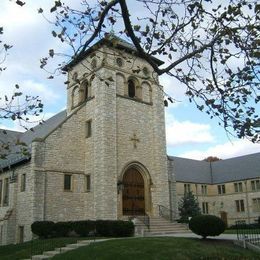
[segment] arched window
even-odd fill
[[[72,94],[72,108],[73,108],[79,105],[80,99],[80,89],[78,85],[73,89]]]
[[[90,90],[90,86],[87,80],[86,80],[81,83],[82,95],[82,102],[83,102],[88,99],[91,95]]]
[[[128,96],[132,98],[136,97],[135,96],[135,85],[134,81],[130,79],[129,81],[128,79]]]

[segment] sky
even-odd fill
[[[9,44],[13,45],[5,62],[6,70],[0,74],[0,96],[9,95],[14,92],[14,86],[17,82],[21,87],[21,91],[25,94],[36,96],[37,95],[41,98],[44,104],[44,109],[43,118],[46,119],[66,108],[66,87],[64,83],[66,80],[65,76],[56,77],[51,80],[46,78],[50,75],[40,68],[40,58],[47,56],[49,49],[58,49],[66,53],[66,48],[57,40],[51,36],[52,25],[45,20],[36,10],[40,7],[47,10],[51,8],[53,4],[53,0],[36,1],[34,0],[27,0],[25,5],[21,7],[8,0],[0,0],[0,27],[4,26],[4,35],[0,38]],[[167,76],[160,76],[160,82],[164,87],[166,93],[173,97],[177,101],[173,104],[171,104],[165,109],[166,127],[167,155],[169,155],[194,159],[201,160],[209,156],[216,156],[223,159],[254,153],[260,152],[260,144],[253,144],[247,140],[241,140],[227,134],[224,129],[219,126],[216,119],[209,119],[208,115],[197,110],[194,104],[190,104],[185,94],[185,89],[182,89],[180,85],[171,78]],[[17,122],[3,121],[0,121],[0,128],[5,128],[15,130],[23,130]],[[65,2],[75,5],[79,5],[79,1],[67,0]],[[33,117],[32,121],[38,120]]]

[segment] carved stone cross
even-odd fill
[[[132,138],[130,138],[130,141],[133,141],[134,148],[137,148],[137,143],[141,141],[137,138],[137,137],[135,133],[134,133]]]

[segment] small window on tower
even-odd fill
[[[91,180],[90,175],[86,175],[85,177],[85,181],[86,185],[85,184],[86,192],[90,192],[91,188]]]
[[[92,120],[88,120],[86,123],[86,138],[87,138],[91,137],[92,131]]]
[[[71,191],[71,183],[72,175],[69,174],[65,174],[64,177],[64,191]]]
[[[128,95],[129,97],[134,98],[135,96],[135,84],[133,80],[129,80],[128,83]]]
[[[20,190],[21,192],[25,191],[26,187],[26,174],[22,174],[21,177],[21,183]]]

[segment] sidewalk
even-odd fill
[[[201,236],[199,236],[193,233],[175,233],[177,234],[173,234],[157,235],[160,236],[176,237],[193,238],[201,238]],[[237,240],[237,235],[235,234],[222,234],[218,236],[210,236],[206,238],[209,238],[213,239],[228,240]]]

